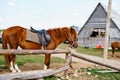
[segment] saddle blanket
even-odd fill
[[[39,40],[37,33],[33,33],[31,30],[27,29],[26,32],[26,40],[28,41],[37,42],[35,43],[40,43]]]

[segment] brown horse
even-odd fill
[[[5,30],[4,31],[2,35],[2,45],[3,49],[8,49],[7,45],[9,45],[10,49],[17,49],[19,45],[22,49],[42,49],[42,46],[39,44],[34,42],[28,41],[26,41],[26,31],[27,29],[20,26],[14,26],[12,27],[11,27]],[[65,27],[61,28],[48,29],[47,31],[51,38],[50,42],[49,43],[46,47],[47,50],[51,50],[55,49],[58,45],[66,41],[70,41],[69,42],[73,47],[77,48],[78,46],[77,40],[77,36],[78,36],[76,31],[74,30],[76,29]],[[5,54],[4,57],[6,61],[8,67],[10,71],[15,72],[19,72],[21,71],[18,67],[16,63],[16,55],[10,54],[12,55]],[[44,64],[45,62],[44,69],[48,69],[50,64],[50,59],[51,55],[49,54],[45,54],[45,59]]]
[[[114,50],[117,49],[115,48],[120,49],[120,42],[112,42],[111,44],[112,52],[112,56],[115,57]]]

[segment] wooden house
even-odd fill
[[[86,22],[80,30],[78,34],[79,35],[78,39],[79,45],[83,45],[85,47],[96,47],[98,45],[102,45],[102,47],[104,47],[105,37],[106,27],[106,23],[108,10],[106,6],[100,3],[98,3],[98,4],[90,16]],[[111,16],[110,20],[111,20],[110,26],[109,41],[109,45],[110,47],[110,43],[113,41],[120,41],[120,15],[113,10],[111,12]]]

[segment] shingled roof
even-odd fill
[[[104,45],[104,38],[106,38],[102,35],[105,35],[107,18],[108,11],[108,7],[107,7],[103,4],[102,3],[98,3],[96,7],[92,13],[83,26],[78,33],[78,40],[79,44],[83,44],[88,45],[94,43],[92,44],[96,44],[93,46],[95,46],[100,43],[100,44]],[[110,25],[109,42],[109,46],[112,41],[120,41],[120,16],[116,11],[112,9],[111,11],[111,15],[110,20],[111,20]]]
[[[108,10],[106,6],[104,4],[98,3],[98,4],[88,19],[81,29],[78,34],[79,34],[80,37],[89,37],[91,33],[92,33],[90,29],[93,28],[105,28],[106,26],[106,22]],[[120,16],[116,11],[112,9],[111,14],[111,26],[110,24],[111,28],[115,28],[110,30],[112,31],[110,32],[114,32],[110,34],[112,37],[120,37],[120,34],[117,33],[120,33]],[[87,29],[83,31],[82,32],[83,29]],[[117,29],[119,30],[114,30]]]
[[[118,28],[120,29],[120,14],[118,14],[113,8],[111,11],[111,18]],[[99,5],[103,5],[102,6],[106,12],[107,14],[108,12],[108,7],[105,5],[101,3],[97,4]]]

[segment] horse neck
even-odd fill
[[[58,44],[60,44],[66,41],[67,41],[65,37],[66,36],[61,36],[63,37],[58,38],[59,40]]]
[[[64,43],[66,40],[67,42],[67,39],[64,33],[63,32],[62,30],[59,35],[61,35],[57,38],[59,39],[59,44]]]
[[[54,37],[57,41],[58,42],[54,42],[58,45],[66,41],[66,37],[62,30],[61,29],[57,29],[55,30],[53,31],[55,32],[51,31],[51,35],[55,36]],[[49,32],[49,31],[48,30],[48,32]]]

